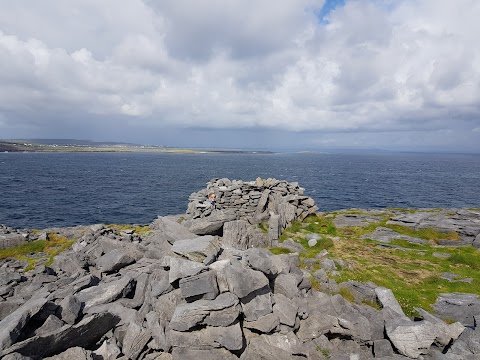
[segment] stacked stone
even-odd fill
[[[207,187],[190,195],[187,213],[188,220],[186,226],[193,232],[199,235],[214,234],[225,234],[230,240],[232,246],[240,249],[244,249],[253,246],[271,246],[279,237],[282,231],[295,220],[302,220],[311,214],[315,213],[318,209],[313,199],[304,195],[304,190],[295,182],[290,183],[284,180],[258,178],[254,181],[246,181],[224,179],[214,179],[207,183]],[[207,199],[208,194],[214,192],[217,196],[216,205],[214,209]],[[264,223],[264,228],[268,228],[268,235],[264,236],[258,229],[257,224]]]
[[[118,234],[100,225],[78,231],[78,239],[71,250],[57,256],[52,266],[41,266],[20,276],[16,261],[3,261],[0,266],[0,358],[7,360],[52,359],[193,360],[224,360],[343,359],[400,359],[417,358],[426,353],[433,358],[458,359],[478,358],[480,351],[476,346],[480,340],[480,328],[476,319],[480,311],[480,299],[471,297],[462,312],[462,319],[473,327],[467,330],[461,323],[448,324],[419,309],[424,321],[413,321],[406,317],[390,290],[373,286],[355,288],[360,292],[372,292],[383,309],[377,310],[366,305],[349,303],[340,295],[331,295],[313,290],[310,281],[310,274],[299,268],[298,253],[274,255],[265,249],[236,250],[223,247],[221,238],[214,236],[195,236],[178,222],[179,217],[161,217],[153,223],[150,231],[141,235],[128,232]]]
[[[304,195],[304,189],[300,187],[297,182],[290,183],[284,180],[279,180],[270,178],[265,180],[258,178],[254,181],[231,180],[225,178],[221,179],[212,179],[207,184],[207,188],[190,195],[187,213],[196,218],[208,216],[211,212],[211,208],[205,204],[208,193],[213,191],[217,196],[216,208],[220,210],[226,210],[231,209],[235,210],[239,218],[262,214],[267,210],[278,212],[277,206],[283,202],[287,202],[295,206],[295,213],[297,218],[306,213],[315,205],[312,199]]]

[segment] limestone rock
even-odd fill
[[[210,347],[216,348],[223,347],[231,351],[240,350],[243,345],[243,337],[241,328],[239,322],[226,327],[206,327],[198,330],[187,332],[180,332],[173,330],[168,331],[167,336],[169,343],[174,347],[179,347],[191,349],[204,349]]]
[[[386,333],[388,337],[400,354],[413,358],[417,358],[422,354],[426,354],[436,338],[438,333],[435,325],[426,321],[413,322],[404,320],[396,320],[386,324]]]
[[[218,295],[214,300],[200,300],[190,303],[182,304],[176,307],[169,325],[173,330],[180,331],[186,331],[194,327],[199,324],[205,324],[215,326],[227,326],[232,324],[239,316],[239,310],[238,306],[239,302],[238,298],[229,292]]]
[[[80,347],[73,347],[68,349],[60,354],[50,357],[44,358],[44,360],[88,360],[93,359],[92,356],[92,352],[88,350],[86,350]]]
[[[273,307],[273,313],[277,314],[279,318],[280,323],[289,326],[293,327],[295,324],[298,311],[299,307],[296,303],[288,298],[282,294],[275,294],[274,299],[275,303]]]
[[[83,348],[87,348],[95,344],[104,334],[115,326],[120,319],[109,313],[101,313],[85,318],[74,326],[66,325],[57,331],[48,333],[43,336],[35,336],[15,344],[2,353],[0,355],[14,352],[18,352],[22,354],[36,358],[40,358],[61,353],[69,348],[78,346]]]
[[[269,282],[265,275],[261,272],[250,269],[246,269],[239,264],[233,264],[226,267],[225,272],[230,292],[234,293],[238,298],[244,298],[251,293],[264,287],[268,286]]]
[[[191,239],[181,240],[176,241],[173,245],[172,251],[180,255],[193,261],[202,262],[208,257],[217,255],[221,248],[221,244],[219,240],[213,236],[207,235],[209,236],[202,236]]]
[[[237,357],[227,350],[222,348],[202,349],[190,349],[179,347],[173,349],[172,354],[172,360],[234,360],[238,359]]]
[[[125,336],[123,340],[123,344],[122,351],[129,359],[137,359],[143,349],[147,344],[150,340],[152,336],[150,330],[146,329],[139,325],[134,322],[131,322],[128,327]]]
[[[389,308],[395,312],[401,317],[404,319],[408,319],[404,313],[401,307],[395,297],[392,291],[389,289],[381,287],[378,287],[374,289],[378,299],[378,301],[381,303],[383,308]]]
[[[267,315],[273,311],[273,297],[269,287],[266,286],[262,288],[254,291],[250,293],[246,296],[240,299],[241,304],[244,315],[246,321],[253,321],[257,320],[261,317]]]
[[[112,281],[108,283],[101,283],[100,285],[82,290],[76,296],[79,301],[84,303],[84,310],[96,305],[105,304],[113,301],[119,298],[127,295],[132,290],[134,283],[133,279],[129,278],[128,276],[124,276],[117,280]]]
[[[203,271],[207,269],[204,265],[198,262],[184,259],[176,258],[172,257],[169,262],[170,268],[168,278],[170,283],[174,282],[185,277],[196,275]]]
[[[471,327],[475,326],[474,316],[480,313],[480,298],[477,294],[457,293],[448,293],[440,295],[433,306],[435,312],[440,318],[447,319],[452,319],[461,323],[465,326]]]
[[[69,324],[73,325],[77,319],[80,313],[82,305],[80,301],[76,297],[72,295],[66,297],[61,301],[57,310],[57,316],[65,322]]]
[[[105,340],[99,348],[93,352],[94,356],[96,357],[100,357],[104,360],[116,360],[121,353],[120,349],[114,340]]]
[[[261,317],[256,320],[252,321],[245,321],[243,325],[245,328],[252,329],[264,333],[269,333],[278,327],[280,323],[279,316],[275,313],[271,313]]]
[[[4,350],[14,343],[19,336],[23,328],[28,321],[39,312],[40,312],[47,302],[47,299],[43,298],[36,299],[31,299],[11,314],[4,318],[0,323],[0,349]]]
[[[61,328],[65,323],[57,317],[53,315],[50,315],[45,321],[41,327],[37,329],[34,333],[34,335],[41,336],[42,336],[50,332],[55,331]]]
[[[216,275],[215,271],[210,270],[199,274],[188,277],[182,278],[179,283],[180,288],[181,292],[183,298],[189,298],[201,296],[203,299],[212,300],[216,298],[219,293],[218,287],[216,279]]]
[[[99,258],[96,263],[98,268],[103,272],[111,272],[116,271],[128,265],[129,265],[136,261],[121,249],[114,249]]]
[[[244,220],[233,220],[225,223],[223,229],[222,243],[226,246],[237,249],[244,250],[249,247],[249,237],[247,231],[247,229],[249,226],[248,222]]]
[[[152,223],[151,228],[160,232],[165,239],[171,244],[175,243],[178,240],[182,240],[195,238],[195,234],[191,232],[184,226],[180,224],[174,219],[170,217],[166,216],[167,217],[160,217]]]
[[[292,299],[298,296],[298,286],[297,288],[298,283],[297,279],[294,275],[290,274],[280,274],[275,278],[274,285],[274,294],[284,294],[287,298]]]

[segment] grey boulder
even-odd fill
[[[215,256],[218,254],[221,248],[221,244],[217,237],[209,235],[205,236],[202,236],[190,239],[180,240],[175,242],[172,247],[172,251],[177,254],[193,261],[202,262],[208,257]]]
[[[24,326],[29,320],[43,309],[47,302],[47,299],[43,298],[33,299],[28,301],[23,305],[5,318],[0,323],[0,349],[3,350],[12,345],[19,336]]]
[[[135,262],[135,260],[131,257],[124,251],[120,249],[114,249],[99,258],[96,262],[97,267],[103,272],[113,272],[118,270],[122,268]]]

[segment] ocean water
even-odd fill
[[[186,211],[189,194],[205,187],[205,183],[211,179],[226,177],[232,179],[253,180],[258,177],[284,179],[298,182],[316,202],[321,211],[327,211],[351,208],[418,207],[480,207],[480,155],[383,153],[374,155],[336,154],[166,154],[144,153],[0,153],[0,223],[17,228],[40,228],[99,223],[125,223],[148,224],[159,215],[179,214]]]

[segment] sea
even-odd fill
[[[322,212],[354,208],[446,208],[480,207],[480,155],[462,154],[377,153],[373,154],[301,153],[213,153],[136,153],[0,153],[0,223],[16,228],[38,229],[100,223],[135,224],[149,224],[158,216],[185,213],[190,194],[204,188],[211,178],[254,180],[258,177],[282,179],[298,182],[305,190],[305,194],[312,197]]]

